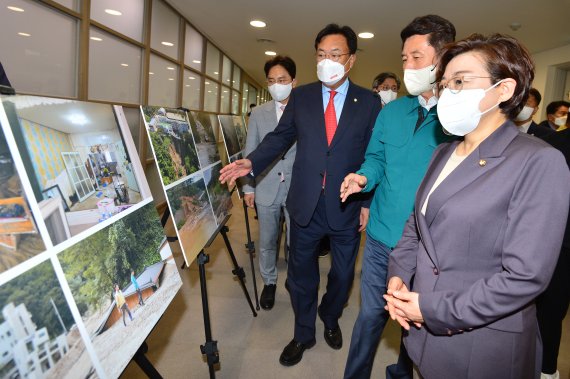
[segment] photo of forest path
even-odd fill
[[[186,112],[166,108],[149,106],[141,107],[144,117],[145,122],[158,166],[165,186],[181,178],[188,176],[200,169],[198,155],[194,142],[190,127],[186,118]]]
[[[63,251],[58,256],[75,300],[98,357],[108,377],[118,377],[161,316],[181,285],[181,280],[164,236],[164,232],[153,203],[150,203]],[[134,285],[133,280],[137,283],[138,291]]]
[[[91,360],[76,325],[53,268],[51,261],[46,260],[0,287],[0,308],[2,315],[0,326],[2,336],[0,340],[0,353],[2,357],[0,365],[0,377],[5,378],[27,377],[46,378],[90,378],[96,376]]]
[[[229,212],[233,205],[230,193],[226,185],[220,183],[219,179],[221,166],[221,162],[204,171],[204,178],[216,220],[218,224],[222,221]]]
[[[209,200],[202,173],[197,173],[183,182],[167,190],[167,195],[174,221],[177,228],[185,259],[188,265],[192,262],[212,235],[216,229],[216,221]]]
[[[210,114],[199,112],[191,112],[192,118],[189,119],[196,144],[200,166],[202,169],[220,160],[220,155],[216,144],[219,134],[219,128],[217,124],[215,125],[216,129],[214,128]]]

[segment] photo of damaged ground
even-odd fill
[[[141,107],[155,157],[157,163],[165,186],[177,180],[190,175],[200,169],[197,151],[194,142],[190,127],[186,118],[186,112],[160,107],[144,106]]]
[[[220,224],[229,212],[233,205],[230,193],[226,185],[220,183],[219,179],[221,166],[221,162],[217,164],[204,171],[204,178],[210,199],[218,225]]]
[[[193,261],[216,230],[216,222],[206,189],[202,173],[196,173],[185,181],[171,188],[166,191],[168,200],[176,227],[179,233],[179,238],[182,245],[184,255],[187,265]]]
[[[200,112],[188,112],[191,127],[199,157],[200,167],[203,169],[221,160],[217,142],[223,142],[220,135],[218,120],[216,115]]]
[[[0,357],[0,378],[92,378],[97,377],[91,361],[66,301],[50,260],[48,260],[18,276],[0,287],[0,307],[2,314],[0,325]]]
[[[181,285],[181,281],[153,203],[152,202],[58,254],[58,256],[96,353],[108,377],[118,377],[166,309]]]
[[[218,116],[225,144],[225,148],[227,153],[228,159],[238,153],[242,150],[238,138],[237,130],[234,124],[233,116],[229,115],[222,115]]]

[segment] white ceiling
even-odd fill
[[[367,31],[376,34],[372,40],[359,40],[359,53],[350,78],[358,84],[369,87],[374,77],[382,71],[392,71],[402,75],[400,55],[401,44],[399,33],[414,17],[429,14],[437,14],[450,20],[455,25],[459,39],[476,32],[486,34],[497,32],[509,34],[521,40],[533,54],[570,43],[570,0],[480,0],[476,1],[450,0],[356,0],[352,1],[326,0],[289,0],[285,1],[257,0],[166,0],[259,83],[264,83],[263,63],[271,57],[264,55],[265,50],[273,50],[280,54],[291,56],[297,64],[297,78],[300,83],[306,83],[316,80],[316,65],[313,46],[316,34],[327,24],[333,22],[351,26],[356,33]],[[253,19],[260,19],[268,23],[265,29],[252,28],[248,23]],[[513,31],[508,27],[514,21],[523,25],[519,30]],[[276,43],[259,43],[257,39],[270,39]]]

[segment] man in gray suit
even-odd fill
[[[283,156],[271,164],[266,170],[251,181],[244,185],[245,201],[249,207],[256,205],[259,223],[260,241],[260,254],[259,259],[260,271],[264,284],[260,300],[261,307],[266,310],[270,310],[274,306],[277,276],[276,261],[276,251],[281,210],[283,209],[288,233],[289,229],[289,218],[285,203],[290,184],[292,169],[297,145],[293,144]],[[265,63],[264,69],[267,80],[268,88],[273,100],[253,109],[248,124],[248,130],[245,151],[246,156],[256,149],[259,144],[267,134],[275,129],[289,99],[291,91],[296,85],[296,65],[290,57],[277,56]]]

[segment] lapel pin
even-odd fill
[[[484,167],[486,164],[487,163],[486,160],[482,159],[479,161],[479,166]]]
[[[357,102],[358,101],[357,98],[354,98],[354,102]]]

